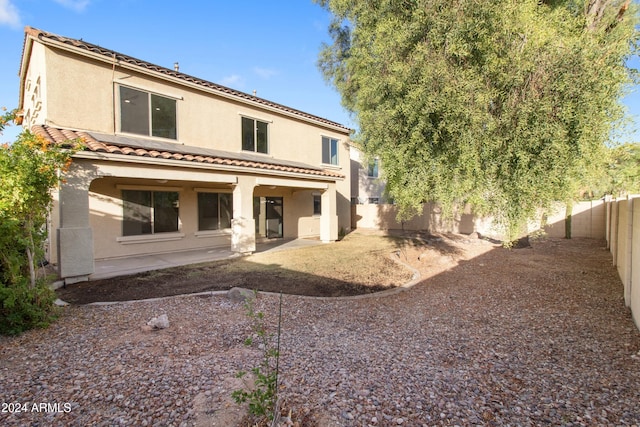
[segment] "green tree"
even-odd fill
[[[74,149],[72,142],[65,146],[51,145],[31,132],[25,131],[18,135],[17,140],[12,144],[0,145],[0,334],[16,334],[33,327],[47,325],[52,313],[54,294],[48,287],[44,280],[36,277],[36,265],[44,259],[43,252],[44,242],[46,238],[46,221],[52,202],[52,191],[60,182],[60,173],[69,166]],[[15,111],[0,116],[0,134],[10,121],[15,118]]]
[[[517,237],[527,220],[552,202],[576,198],[582,182],[602,170],[605,147],[613,126],[624,116],[619,99],[632,78],[624,62],[634,52],[638,35],[634,28],[638,20],[635,6],[628,0],[507,0],[459,0],[319,0],[335,17],[329,29],[334,44],[323,46],[318,63],[326,78],[341,93],[343,105],[352,112],[359,130],[354,139],[368,155],[380,157],[389,193],[399,206],[400,220],[416,214],[423,201],[438,201],[447,213],[468,202],[478,214],[493,215],[511,240]]]
[[[625,144],[611,149],[611,159],[608,166],[607,173],[608,181],[604,193],[616,196],[623,196],[627,194],[640,194],[640,144],[636,143],[634,144]]]

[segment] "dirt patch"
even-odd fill
[[[457,259],[464,256],[470,243],[489,243],[479,240],[471,241],[464,236],[433,236],[419,233],[395,235],[382,235],[378,233],[353,233],[341,241],[333,244],[271,253],[262,253],[243,258],[153,271],[108,279],[77,283],[57,290],[58,298],[72,304],[137,300],[211,291],[225,291],[237,286],[267,292],[323,297],[353,296],[378,292],[400,286],[412,279],[413,272],[394,261],[413,261],[420,256],[422,261],[431,266],[430,271],[436,273],[457,264]]]

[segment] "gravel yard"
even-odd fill
[[[287,405],[305,416],[303,425],[332,426],[537,425],[640,425],[640,334],[623,302],[622,287],[603,242],[584,239],[535,241],[532,248],[509,251],[483,241],[454,241],[450,253],[429,254],[424,248],[400,251],[399,257],[422,274],[423,279],[410,289],[385,295],[338,299],[318,299],[284,295],[280,360],[282,393]],[[104,426],[127,425],[158,426],[234,426],[242,412],[229,401],[230,392],[238,387],[237,370],[248,370],[260,361],[260,352],[242,345],[251,330],[243,305],[220,295],[166,298],[159,301],[67,307],[58,321],[48,329],[31,331],[19,337],[0,337],[0,424],[6,426]],[[261,294],[255,304],[274,328],[277,321],[278,295]],[[148,319],[166,313],[171,324],[166,330],[150,331],[143,329]]]

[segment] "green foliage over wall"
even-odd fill
[[[370,156],[380,157],[390,195],[400,207],[401,220],[413,216],[424,201],[437,201],[450,213],[461,203],[471,203],[477,214],[494,216],[511,238],[517,237],[527,219],[533,218],[540,207],[577,197],[582,186],[604,169],[606,144],[612,129],[624,115],[619,100],[632,77],[624,62],[636,48],[638,15],[636,5],[627,0],[598,1],[476,0],[323,0],[319,3],[335,15],[329,30],[334,44],[324,46],[318,63],[326,78],[341,93],[344,106],[354,114],[359,132],[353,139]]]

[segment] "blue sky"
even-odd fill
[[[354,122],[342,107],[338,93],[325,82],[316,64],[322,42],[329,42],[328,29],[330,15],[311,0],[234,0],[177,1],[155,0],[0,0],[0,38],[2,45],[0,73],[0,107],[17,107],[19,84],[18,74],[26,25],[67,37],[76,38],[171,69],[177,60],[182,72],[249,93],[255,90],[259,96],[354,128]],[[640,127],[640,93],[636,90],[623,101],[630,109],[631,128]],[[0,142],[13,141],[19,129],[12,125],[0,137]],[[622,141],[640,141],[640,132],[630,130]]]
[[[10,109],[17,106],[19,87],[18,75],[26,25],[67,37],[76,38],[143,60],[169,68],[177,61],[181,72],[249,93],[256,90],[258,96],[352,127],[354,123],[341,105],[338,93],[325,82],[316,64],[322,42],[329,42],[328,27],[331,15],[310,0],[286,0],[282,1],[246,0],[225,1],[221,0],[195,1],[135,0],[0,0],[0,39],[2,44],[0,74],[0,105]],[[13,141],[18,129],[11,125],[0,138],[0,142]]]

